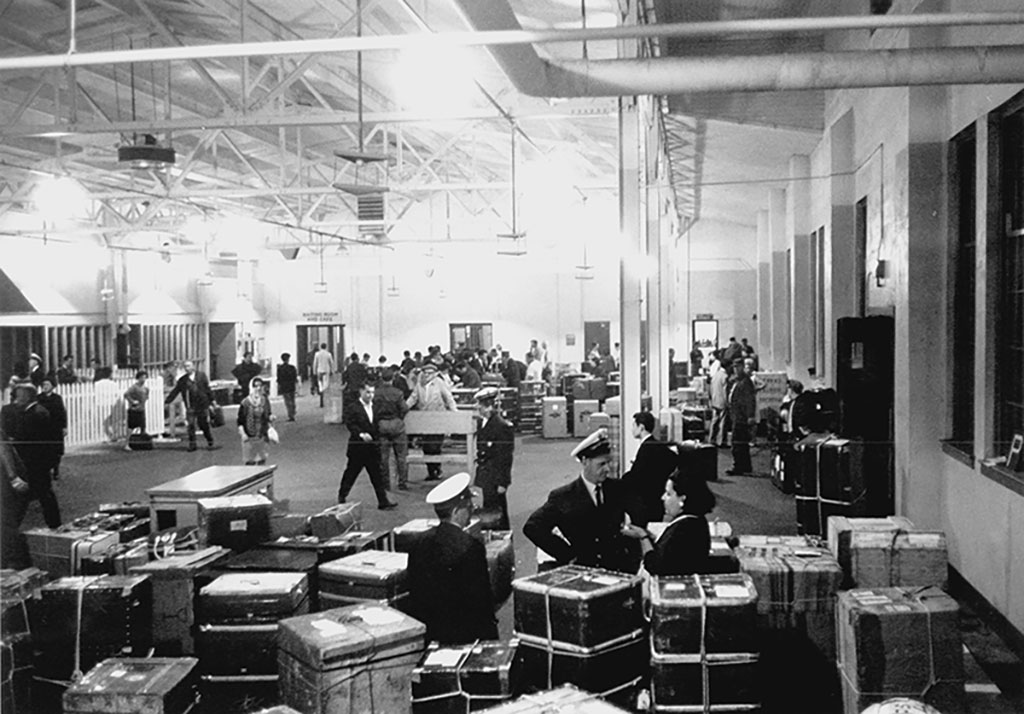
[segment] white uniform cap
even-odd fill
[[[464,472],[451,476],[435,487],[426,495],[426,503],[433,505],[439,505],[458,500],[462,498],[467,492],[472,479],[469,474]]]
[[[596,430],[584,439],[572,450],[570,455],[579,460],[586,458],[592,458],[596,456],[609,454],[611,450],[607,429],[602,427]]]

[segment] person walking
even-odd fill
[[[209,379],[205,373],[197,370],[193,361],[189,360],[184,363],[185,373],[178,380],[174,388],[165,398],[165,404],[170,404],[180,394],[185,402],[188,439],[188,452],[196,451],[196,429],[198,425],[207,441],[209,451],[218,448],[215,444],[210,426],[209,411],[214,399]]]
[[[728,411],[728,373],[721,360],[721,352],[716,349],[711,367],[710,394],[710,401],[712,409],[712,421],[709,436],[709,442],[719,447],[724,446],[726,442],[726,422]]]
[[[383,369],[380,386],[376,387],[373,402],[373,414],[379,435],[382,479],[386,488],[391,489],[390,464],[392,454],[395,458],[397,488],[404,491],[409,489],[408,482],[408,438],[405,427],[404,418],[408,410],[405,395],[394,383],[395,373],[394,366]]]
[[[249,381],[248,393],[239,406],[237,418],[237,427],[241,442],[243,462],[247,465],[263,465],[268,459],[269,428],[274,418],[269,400],[264,393],[264,383],[262,377],[256,376]]]
[[[62,396],[54,391],[55,384],[53,375],[47,375],[42,382],[37,402],[49,413],[49,428],[47,440],[47,450],[50,464],[49,471],[53,480],[60,480],[60,464],[65,452],[65,441],[67,434],[68,421],[66,408]]]
[[[241,396],[243,399],[248,396],[252,379],[262,373],[262,367],[253,360],[254,354],[248,351],[243,354],[243,360],[233,368],[232,374],[236,379],[241,390]]]
[[[456,411],[456,406],[448,385],[439,375],[438,367],[432,362],[426,362],[420,370],[419,378],[407,400],[407,404],[410,410],[439,411]],[[444,438],[443,434],[420,435],[420,442],[424,455],[440,455]],[[427,481],[439,480],[441,475],[441,463],[427,463],[428,472]]]
[[[298,380],[298,375],[296,367],[290,363],[290,353],[281,353],[281,364],[277,366],[276,373],[277,391],[282,397],[285,404],[288,421],[295,421],[296,409],[296,391]]]
[[[55,529],[61,526],[61,515],[57,499],[52,486],[52,456],[47,440],[51,430],[50,415],[44,407],[39,404],[37,390],[34,384],[26,380],[13,385],[14,401],[0,408],[0,430],[4,440],[10,442],[22,466],[27,490],[19,484],[12,483],[16,492],[22,492],[25,496],[16,500],[12,514],[14,527],[20,527],[31,501],[39,501],[47,528]]]
[[[373,403],[375,388],[373,384],[364,384],[359,391],[359,398],[346,404],[343,420],[350,433],[346,455],[347,463],[340,482],[338,494],[338,503],[345,503],[355,481],[362,470],[366,469],[377,498],[379,510],[390,510],[397,507],[397,503],[390,500],[380,467],[380,454],[379,433],[374,421]]]
[[[124,447],[124,451],[131,451],[131,437],[132,433],[146,434],[146,422],[145,407],[149,397],[150,390],[145,384],[148,374],[145,370],[139,370],[136,374],[136,381],[126,391],[123,395],[127,405],[127,422],[128,436]]]
[[[331,376],[335,369],[334,358],[332,354],[328,351],[326,343],[321,343],[313,359],[313,378],[317,387],[317,391],[320,396],[320,408],[324,406],[323,392],[330,386]]]

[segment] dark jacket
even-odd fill
[[[623,482],[629,486],[635,496],[642,502],[645,520],[649,522],[660,522],[664,515],[664,507],[661,499],[664,492],[666,479],[678,465],[678,456],[667,443],[657,441],[652,437],[641,442],[631,467],[622,477]]]
[[[552,556],[560,565],[574,562],[581,565],[635,573],[640,563],[640,544],[637,540],[621,534],[620,530],[628,511],[633,524],[645,526],[640,505],[626,485],[616,479],[606,479],[603,484],[604,504],[599,510],[582,481],[582,476],[567,484],[551,491],[546,502],[529,517],[523,529],[525,535],[537,546]],[[552,532],[557,527],[562,537]]]
[[[484,545],[451,522],[443,522],[422,535],[416,542],[410,554],[408,564],[409,600],[409,613],[426,625],[426,640],[447,643],[471,643],[477,640],[495,640],[498,635]]]
[[[50,431],[50,413],[35,400],[24,406],[13,403],[5,405],[0,409],[0,427],[7,441],[11,441],[15,452],[24,466],[27,474],[33,475],[52,467],[52,458],[51,447],[47,441]]]
[[[406,400],[401,390],[392,383],[385,383],[376,389],[373,401],[374,422],[378,426],[382,420],[402,420],[408,411]],[[391,433],[398,433],[396,430]]]
[[[730,416],[734,423],[750,423],[754,421],[756,416],[756,390],[753,382],[748,375],[744,374],[744,376],[737,378],[730,391],[728,400]]]
[[[350,362],[345,368],[342,377],[345,392],[357,393],[362,386],[366,384],[369,379],[369,373],[367,368],[362,362]]]
[[[493,414],[477,432],[477,461],[476,484],[482,487],[489,486],[494,487],[501,486],[508,487],[511,482],[515,436],[513,427],[499,415]]]
[[[65,452],[64,439],[64,431],[68,425],[67,412],[61,395],[51,391],[49,394],[40,393],[37,399],[38,403],[46,409],[49,414],[49,420],[48,445],[54,457],[62,456]]]
[[[459,374],[460,380],[459,387],[467,389],[478,389],[481,387],[482,383],[481,377],[477,371],[471,367],[467,367]]]
[[[347,448],[349,453],[362,448],[378,448],[378,442],[379,434],[377,425],[372,423],[362,402],[358,399],[348,400],[343,410],[343,423],[348,428],[350,435]],[[371,435],[373,441],[367,442],[360,438],[360,433],[367,433]]]
[[[241,388],[243,397],[248,396],[250,389],[250,382],[255,377],[261,375],[262,371],[262,366],[254,362],[245,362],[243,361],[235,366],[231,374],[236,378]]]
[[[165,404],[170,404],[180,394],[188,411],[195,413],[208,409],[214,400],[208,377],[204,373],[197,370],[191,378],[187,373],[181,376],[172,390],[165,397]]]
[[[655,544],[653,550],[647,553],[644,559],[644,567],[650,574],[663,576],[682,575],[707,572],[710,553],[710,532],[706,518],[701,515],[683,514],[672,521]]]
[[[290,394],[296,392],[296,385],[298,381],[298,376],[296,367],[291,364],[279,364],[276,369],[276,380],[279,394]]]

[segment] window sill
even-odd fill
[[[1001,465],[993,465],[981,462],[981,474],[986,477],[1006,487],[1019,495],[1024,496],[1024,473],[1010,471],[1009,469]]]
[[[972,453],[961,447],[965,442],[950,440],[940,440],[942,452],[972,469],[975,467],[975,461]]]

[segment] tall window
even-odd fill
[[[997,346],[997,370],[995,390],[996,414],[995,454],[1005,454],[1015,433],[1024,433],[1024,92],[1004,107],[1000,121],[1000,202],[1002,225],[998,227],[998,257],[1000,268],[996,322]]]
[[[466,349],[475,351],[481,349],[489,350],[492,346],[492,336],[493,332],[492,323],[450,323],[450,349],[456,353]]]
[[[976,226],[975,217],[976,195],[976,144],[974,128],[970,126],[953,138],[950,149],[952,168],[951,214],[955,222],[952,251],[953,266],[951,298],[952,302],[951,318],[952,410],[951,441],[960,449],[973,455],[974,408],[975,322]]]

